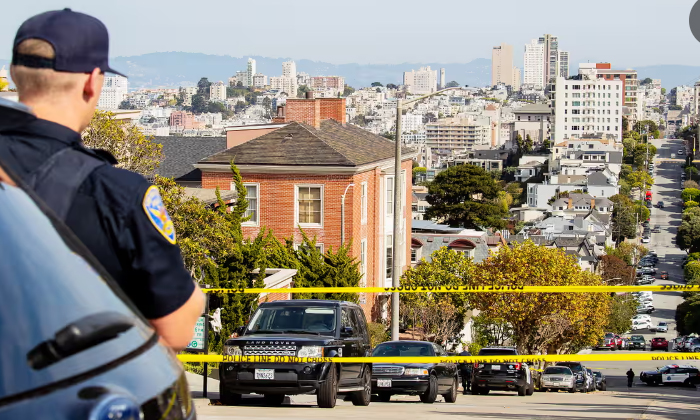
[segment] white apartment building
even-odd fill
[[[246,81],[243,86],[250,87],[254,86],[254,75],[257,73],[256,68],[256,60],[252,59],[253,58],[248,58],[246,74]]]
[[[677,86],[676,88],[675,101],[675,105],[685,108],[685,106],[690,105],[693,101],[694,91],[694,87],[688,86]]]
[[[409,72],[404,72],[404,84],[409,92],[413,94],[426,94],[435,92],[437,89],[437,70],[433,70],[429,67],[422,67],[418,70],[412,70]]]
[[[210,101],[225,101],[227,96],[227,86],[221,81],[210,84]]]
[[[298,73],[297,74],[297,82],[299,86],[304,85],[310,86],[311,82],[311,77],[308,73],[304,72],[300,72]]]
[[[469,116],[462,118],[457,118],[441,119],[436,122],[426,124],[426,145],[431,149],[437,151],[456,151],[473,150],[479,146],[487,146],[491,145],[491,121],[489,117],[481,116]]]
[[[401,125],[402,133],[408,133],[421,131],[424,129],[423,118],[422,114],[414,114],[408,113],[402,116],[402,120]]]
[[[513,61],[513,46],[503,43],[499,46],[492,47],[492,71],[491,86],[495,86],[499,84],[510,85],[512,86],[514,81],[513,68],[514,70]]]
[[[118,109],[120,104],[125,99],[128,92],[128,79],[122,76],[117,75],[113,76],[108,76],[104,77],[104,82],[98,104],[98,108],[112,110]]]
[[[270,77],[270,86],[272,90],[276,90],[287,93],[288,97],[293,98],[297,98],[297,92],[298,88],[297,79],[289,77],[280,76],[278,77]]]
[[[563,51],[558,51],[559,59],[559,65],[560,75],[564,77],[568,77],[569,75],[569,52]]]
[[[282,67],[282,77],[292,78],[296,79],[297,75],[296,65],[294,61],[289,61],[287,62],[283,62]]]
[[[622,124],[624,92],[622,90],[623,82],[619,80],[608,80],[584,75],[580,75],[575,79],[568,80],[560,76],[556,77],[556,89],[554,93],[555,113],[555,124],[554,139],[555,143],[572,138],[580,138],[586,135],[599,135],[603,137],[612,136],[617,142],[622,141]]]
[[[511,85],[514,92],[515,91],[519,91],[521,87],[521,70],[517,67],[513,67],[513,71],[512,72],[513,76],[513,80]]]
[[[263,88],[268,85],[268,77],[265,75],[260,73],[256,73],[253,77],[253,87],[258,88]]]
[[[523,84],[539,89],[544,88],[544,45],[533,39],[530,44],[525,44],[524,63],[524,67]]]

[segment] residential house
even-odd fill
[[[194,166],[202,171],[202,186],[206,189],[219,188],[224,191],[233,189],[230,162],[234,160],[241,173],[247,192],[249,222],[244,223],[243,232],[246,237],[252,237],[267,228],[279,239],[291,238],[296,244],[301,243],[303,233],[315,239],[323,252],[331,248],[337,250],[341,245],[341,231],[344,231],[345,242],[351,246],[350,253],[359,263],[363,276],[362,285],[369,287],[385,287],[391,284],[393,264],[394,188],[394,142],[355,126],[329,119],[321,120],[318,113],[303,114],[307,122],[285,121],[285,126],[201,160]],[[401,232],[410,232],[412,215],[411,198],[411,182],[412,160],[417,154],[407,147],[403,152],[401,189],[403,199]],[[369,317],[376,319],[386,316],[388,295],[363,293],[360,297],[360,303]],[[403,249],[400,265],[405,268],[410,262],[411,242],[404,237],[399,240]],[[336,103],[345,110],[344,99]],[[294,113],[287,109],[287,117]],[[342,212],[344,202],[344,219]]]
[[[487,232],[461,228],[456,228],[424,220],[419,221],[415,220],[412,225],[411,252],[411,263],[414,267],[423,260],[430,263],[432,254],[441,248],[446,247],[473,259],[474,262],[480,262],[489,257],[491,251],[497,251],[501,246],[506,245],[505,239],[499,234],[491,234]]]

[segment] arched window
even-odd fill
[[[474,250],[476,247],[475,243],[469,240],[465,239],[459,239],[452,242],[448,245],[448,248],[456,252],[462,253],[467,257],[474,257]]]

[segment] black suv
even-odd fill
[[[264,303],[259,306],[247,327],[240,328],[239,337],[227,340],[224,347],[224,355],[260,356],[333,357],[370,357],[371,348],[365,317],[360,305],[349,302],[314,300],[290,300]],[[365,406],[370,403],[372,366],[367,363],[320,363],[220,363],[220,400],[225,405],[235,405],[241,403],[241,395],[251,393],[263,394],[267,403],[271,405],[281,405],[285,395],[316,393],[318,406],[324,408],[334,408],[338,394],[349,394],[353,404]]]
[[[517,391],[519,396],[532,395],[534,391],[534,383],[529,366],[525,363],[490,363],[474,363],[472,378],[472,385],[471,390],[473,395],[487,395],[491,389],[499,390]],[[518,356],[517,348],[512,347],[490,347],[479,350],[479,356]]]

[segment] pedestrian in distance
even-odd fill
[[[633,382],[635,375],[635,374],[631,367],[626,373],[627,379],[628,388],[630,388],[633,386]]]
[[[109,152],[86,149],[81,142],[81,134],[88,126],[96,110],[106,72],[119,74],[108,65],[109,39],[105,24],[91,16],[65,9],[44,13],[31,17],[20,26],[14,39],[10,72],[21,103],[29,107],[33,114],[25,123],[17,124],[0,115],[0,159],[26,188],[33,189],[35,193],[78,237],[131,300],[136,308],[148,319],[165,344],[177,350],[186,347],[191,339],[196,321],[204,310],[204,296],[184,266],[173,224],[157,188],[139,174],[114,167],[116,160]]]
[[[460,373],[462,381],[463,394],[467,394],[470,390],[471,380],[471,376],[473,364],[469,363],[462,363],[459,365],[460,369]],[[460,353],[460,356],[471,356],[471,352],[465,350]]]

